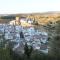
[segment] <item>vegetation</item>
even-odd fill
[[[2,47],[0,50],[0,60],[12,60],[12,57],[11,59],[9,48],[3,49]]]
[[[50,55],[56,59],[56,60],[60,59],[60,21],[57,21],[56,24],[51,25],[51,24],[46,25],[48,26],[48,31],[49,37],[48,41],[49,39],[49,48],[50,46],[49,51],[49,55]]]
[[[33,47],[31,46],[28,47],[27,43],[26,42],[24,49],[24,54],[28,57],[26,58],[30,58],[31,54],[33,50]]]
[[[27,54],[27,57],[26,54],[20,55],[13,51],[9,48],[5,48],[7,49],[0,49],[0,59],[3,60],[53,60],[55,58],[50,57],[50,56],[37,51],[35,51],[31,53],[30,57],[29,58]]]
[[[0,17],[0,19],[15,19],[15,17],[13,16],[4,16]]]
[[[39,21],[33,20],[33,25],[39,25],[38,22]]]

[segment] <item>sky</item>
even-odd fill
[[[0,0],[0,14],[10,14],[23,13],[37,13],[38,11],[38,13],[52,11],[60,11],[60,0]]]

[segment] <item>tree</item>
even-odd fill
[[[31,54],[33,50],[32,46],[29,46],[29,48],[26,42],[24,49],[24,54],[28,57],[26,58],[30,58]]]
[[[15,16],[1,16],[0,18],[3,19],[15,19]]]
[[[6,49],[0,48],[0,60],[12,60],[11,56],[10,55],[10,51],[8,47]]]
[[[38,21],[34,20],[33,21],[33,25],[38,25]]]
[[[49,55],[50,55],[57,59],[60,57],[60,21],[57,21],[56,24],[52,25],[54,26],[50,25],[49,24],[48,29],[49,41],[49,48],[50,46],[49,51]]]

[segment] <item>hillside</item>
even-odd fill
[[[60,12],[47,12],[43,13],[34,13],[22,14],[12,14],[8,15],[10,14],[7,15],[6,13],[5,16],[12,16],[16,17],[17,16],[22,17],[23,16],[27,18],[32,18],[30,19],[38,21],[38,23],[43,25],[49,23],[50,21],[54,23],[55,21],[60,20]],[[10,19],[0,19],[0,24],[1,23],[7,23],[11,20],[14,20],[12,19],[8,20]],[[0,15],[2,16],[0,18],[3,16],[5,15]]]

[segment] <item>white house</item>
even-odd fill
[[[13,36],[9,33],[11,32],[7,32],[6,34],[5,32],[5,39],[13,39]]]
[[[21,17],[20,20],[21,23],[26,23],[27,22],[25,17]]]
[[[33,22],[33,20],[31,19],[27,19],[27,22],[30,24],[34,23]]]

